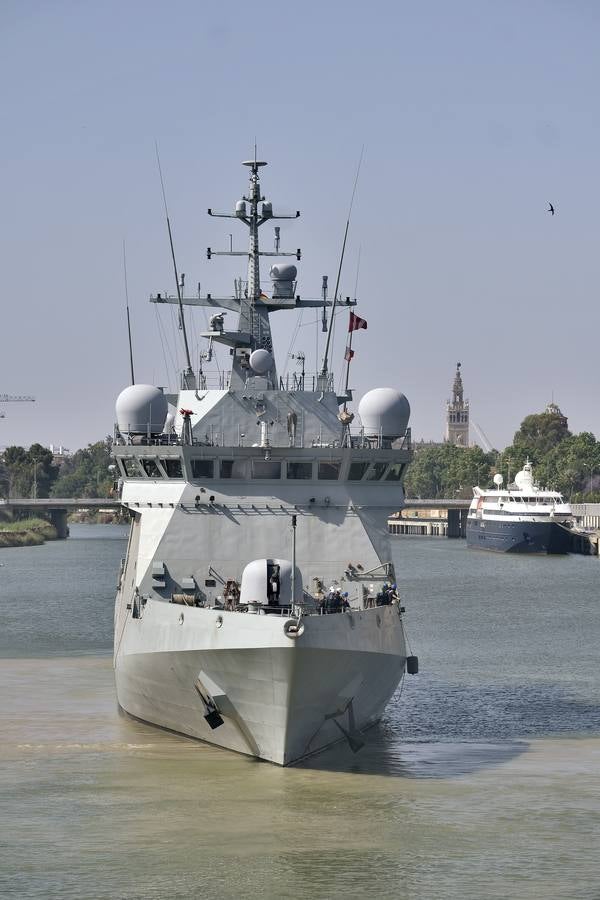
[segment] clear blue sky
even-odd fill
[[[584,0],[532,2],[254,2],[36,2],[4,0],[0,7],[0,64],[4,136],[0,145],[2,317],[0,393],[34,393],[37,404],[6,404],[0,424],[0,445],[38,441],[77,448],[112,431],[114,399],[128,379],[121,247],[126,239],[138,380],[174,385],[173,366],[163,353],[150,291],[174,289],[153,144],[159,143],[179,263],[191,288],[230,293],[232,277],[243,272],[232,261],[206,260],[205,247],[227,247],[229,222],[208,219],[205,208],[230,209],[247,186],[240,161],[250,155],[254,136],[269,166],[264,172],[263,189],[278,209],[303,211],[301,219],[281,230],[284,245],[303,248],[299,291],[316,297],[324,272],[333,284],[360,146],[366,148],[353,214],[342,292],[353,295],[360,247],[359,313],[369,320],[368,331],[358,333],[352,383],[358,395],[380,384],[399,387],[411,400],[413,435],[439,440],[456,360],[460,360],[473,417],[497,448],[509,443],[524,414],[543,409],[553,394],[575,430],[600,431],[598,396],[599,164],[600,5]],[[283,369],[294,317],[282,312],[276,322],[279,369]],[[296,342],[314,367],[315,327],[306,326]],[[245,248],[246,232],[238,225],[237,246]],[[172,346],[172,318],[162,316]],[[545,211],[549,200],[557,207],[554,219]],[[339,340],[334,367],[340,371]]]

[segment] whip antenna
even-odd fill
[[[338,269],[330,319],[330,323],[332,323],[334,318],[340,280],[344,257],[352,209],[356,191],[360,170],[364,153],[364,144],[361,151],[353,188],[345,229],[343,242]],[[331,324],[328,330],[326,345],[320,375],[326,377],[328,370],[328,360],[332,331]]]
[[[194,388],[193,379],[193,372],[185,323],[181,289],[182,285],[180,281],[176,261],[171,227],[161,166],[158,148],[158,144],[155,141],[155,147],[163,200],[167,225],[177,293],[179,309],[179,318],[183,337],[186,360],[185,385],[187,387]]]
[[[127,269],[126,262],[126,258],[125,241],[123,241],[123,260],[124,280],[126,304],[126,312],[128,335],[130,363],[131,379],[131,384],[135,385],[134,365],[133,358],[132,339],[128,291]]]

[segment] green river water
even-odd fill
[[[393,547],[411,644],[420,659],[421,674],[406,681],[358,756],[340,746],[297,768],[282,769],[161,731],[118,713],[111,669],[112,613],[117,568],[125,547],[125,529],[115,526],[73,526],[69,541],[0,551],[0,898],[75,898],[79,900],[181,898],[457,898],[600,898],[600,633],[599,560],[576,556],[552,559],[500,556],[467,550],[464,541],[399,537]]]

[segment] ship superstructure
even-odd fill
[[[570,542],[569,529],[572,523],[572,512],[569,503],[556,491],[542,489],[534,480],[532,466],[528,458],[522,470],[515,475],[515,482],[506,488],[502,488],[503,478],[499,473],[494,478],[497,487],[489,491],[478,487],[473,488],[474,496],[468,513],[466,532],[467,546],[503,552],[562,554],[569,552]]]
[[[119,705],[138,718],[285,766],[345,737],[357,748],[361,731],[377,721],[405,672],[407,659],[401,606],[396,591],[386,519],[403,504],[402,478],[411,457],[408,400],[394,388],[377,388],[365,394],[358,405],[359,423],[348,409],[353,392],[336,395],[326,349],[319,372],[284,378],[277,373],[270,323],[272,313],[311,307],[329,314],[329,330],[339,298],[302,299],[297,293],[295,265],[272,265],[270,297],[261,290],[259,256],[301,255],[280,253],[278,227],[274,253],[259,250],[259,227],[277,217],[261,193],[260,170],[267,163],[249,160],[250,187],[231,215],[249,228],[248,266],[247,282],[237,281],[234,296],[184,298],[178,282],[178,297],[154,295],[153,302],[213,307],[203,367],[195,373],[188,361],[177,395],[140,383],[125,389],[118,399],[114,453],[122,482],[122,504],[130,510],[132,526],[116,599],[114,664]],[[213,387],[205,368],[216,342],[230,348],[232,370]],[[352,313],[356,301],[347,299],[351,329],[364,322]],[[237,314],[237,328],[225,324],[225,314]]]

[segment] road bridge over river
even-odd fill
[[[451,537],[464,537],[464,532],[469,501],[458,499],[416,499],[408,498],[405,503],[402,517],[398,514],[389,520],[390,533],[441,533]],[[13,498],[6,500],[0,500],[0,510],[23,512],[40,515],[50,520],[57,530],[58,538],[66,538],[68,534],[67,520],[69,513],[78,510],[117,510],[122,507],[119,498]],[[438,528],[440,522],[444,522],[442,531],[427,531],[427,527]]]
[[[117,510],[121,508],[121,501],[116,498],[12,498],[7,500],[0,500],[0,512],[4,509],[8,511],[24,512],[41,516],[50,520],[56,529],[58,537],[65,539],[68,535],[68,528],[67,521],[69,513],[78,510]]]

